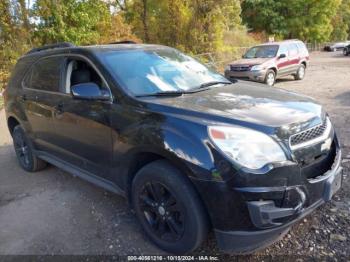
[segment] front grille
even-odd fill
[[[331,170],[336,160],[337,155],[337,151],[335,143],[333,141],[330,151],[320,156],[315,159],[310,163],[302,167],[301,171],[303,175],[304,176],[308,179],[314,179],[324,175],[327,171]]]
[[[231,64],[231,71],[242,72],[248,71],[250,70],[250,66],[232,66]]]
[[[324,123],[315,127],[309,129],[299,133],[291,136],[290,139],[290,144],[291,146],[295,146],[309,141],[317,138],[323,135],[325,131],[327,128],[327,121],[324,121]]]

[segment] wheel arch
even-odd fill
[[[273,70],[275,74],[276,77],[277,75],[277,68],[275,67],[271,67],[266,71]]]
[[[169,156],[165,154],[161,153],[161,151],[157,152],[153,151],[140,151],[133,154],[128,164],[128,171],[126,177],[126,186],[125,190],[127,198],[131,205],[131,192],[132,184],[133,180],[138,172],[145,166],[150,163],[158,160],[162,160],[166,161],[171,165],[178,169],[184,176],[188,177],[190,172],[187,168],[184,163],[181,163],[181,160]]]
[[[11,135],[12,136],[14,129],[17,125],[20,125],[20,121],[16,118],[13,116],[9,116],[7,120],[7,123],[8,129]]]

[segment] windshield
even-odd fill
[[[105,52],[100,54],[102,60],[114,77],[135,96],[141,95],[154,94],[161,92],[181,92],[199,88],[202,84],[219,81],[228,82],[228,80],[221,75],[209,69],[205,66],[194,59],[174,49],[168,48],[167,49],[147,50],[141,50],[117,51]]]
[[[272,58],[276,56],[278,51],[279,46],[277,45],[268,45],[264,46],[257,46],[252,48],[248,50],[244,56],[244,58],[249,58],[247,59],[256,58]]]

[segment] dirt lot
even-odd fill
[[[5,125],[5,117],[2,109],[0,113],[0,255],[11,254],[25,254],[42,255],[46,254],[93,255],[116,255],[165,254],[150,243],[144,235],[136,219],[128,207],[124,199],[91,185],[56,168],[50,167],[44,171],[34,174],[29,174],[21,170],[17,164],[11,140]],[[313,256],[324,256],[341,259],[350,258],[350,184],[349,180],[350,150],[350,57],[343,57],[338,53],[313,53],[312,63],[308,70],[306,78],[302,81],[296,82],[288,78],[278,82],[276,86],[312,96],[320,101],[329,113],[336,127],[343,148],[345,173],[345,182],[343,188],[335,197],[333,201],[323,206],[294,227],[284,238],[273,246],[261,252],[245,258],[260,260],[264,257],[274,258],[286,255],[300,255],[306,258]],[[220,255],[215,245],[215,241],[212,236],[195,254]],[[234,258],[227,256],[223,258]]]

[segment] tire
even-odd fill
[[[264,80],[265,84],[267,84],[269,86],[274,86],[274,85],[276,81],[276,74],[274,70],[270,69],[271,70],[268,70],[265,77],[265,82]]]
[[[209,230],[209,220],[205,209],[197,193],[188,179],[181,172],[166,161],[162,160],[158,160],[143,167],[136,175],[132,184],[132,203],[136,214],[144,230],[151,241],[164,251],[175,254],[183,254],[197,249],[207,237]]]
[[[39,171],[43,169],[47,166],[46,162],[36,157],[33,151],[33,147],[26,135],[25,132],[20,125],[17,125],[14,129],[13,134],[12,132],[13,142],[18,162],[22,168],[23,169],[28,172],[34,172]]]
[[[349,54],[347,48],[344,48],[343,50],[343,54],[344,56],[348,56]]]
[[[306,69],[305,65],[302,64],[298,69],[295,75],[294,76],[295,80],[302,80],[305,76]]]

